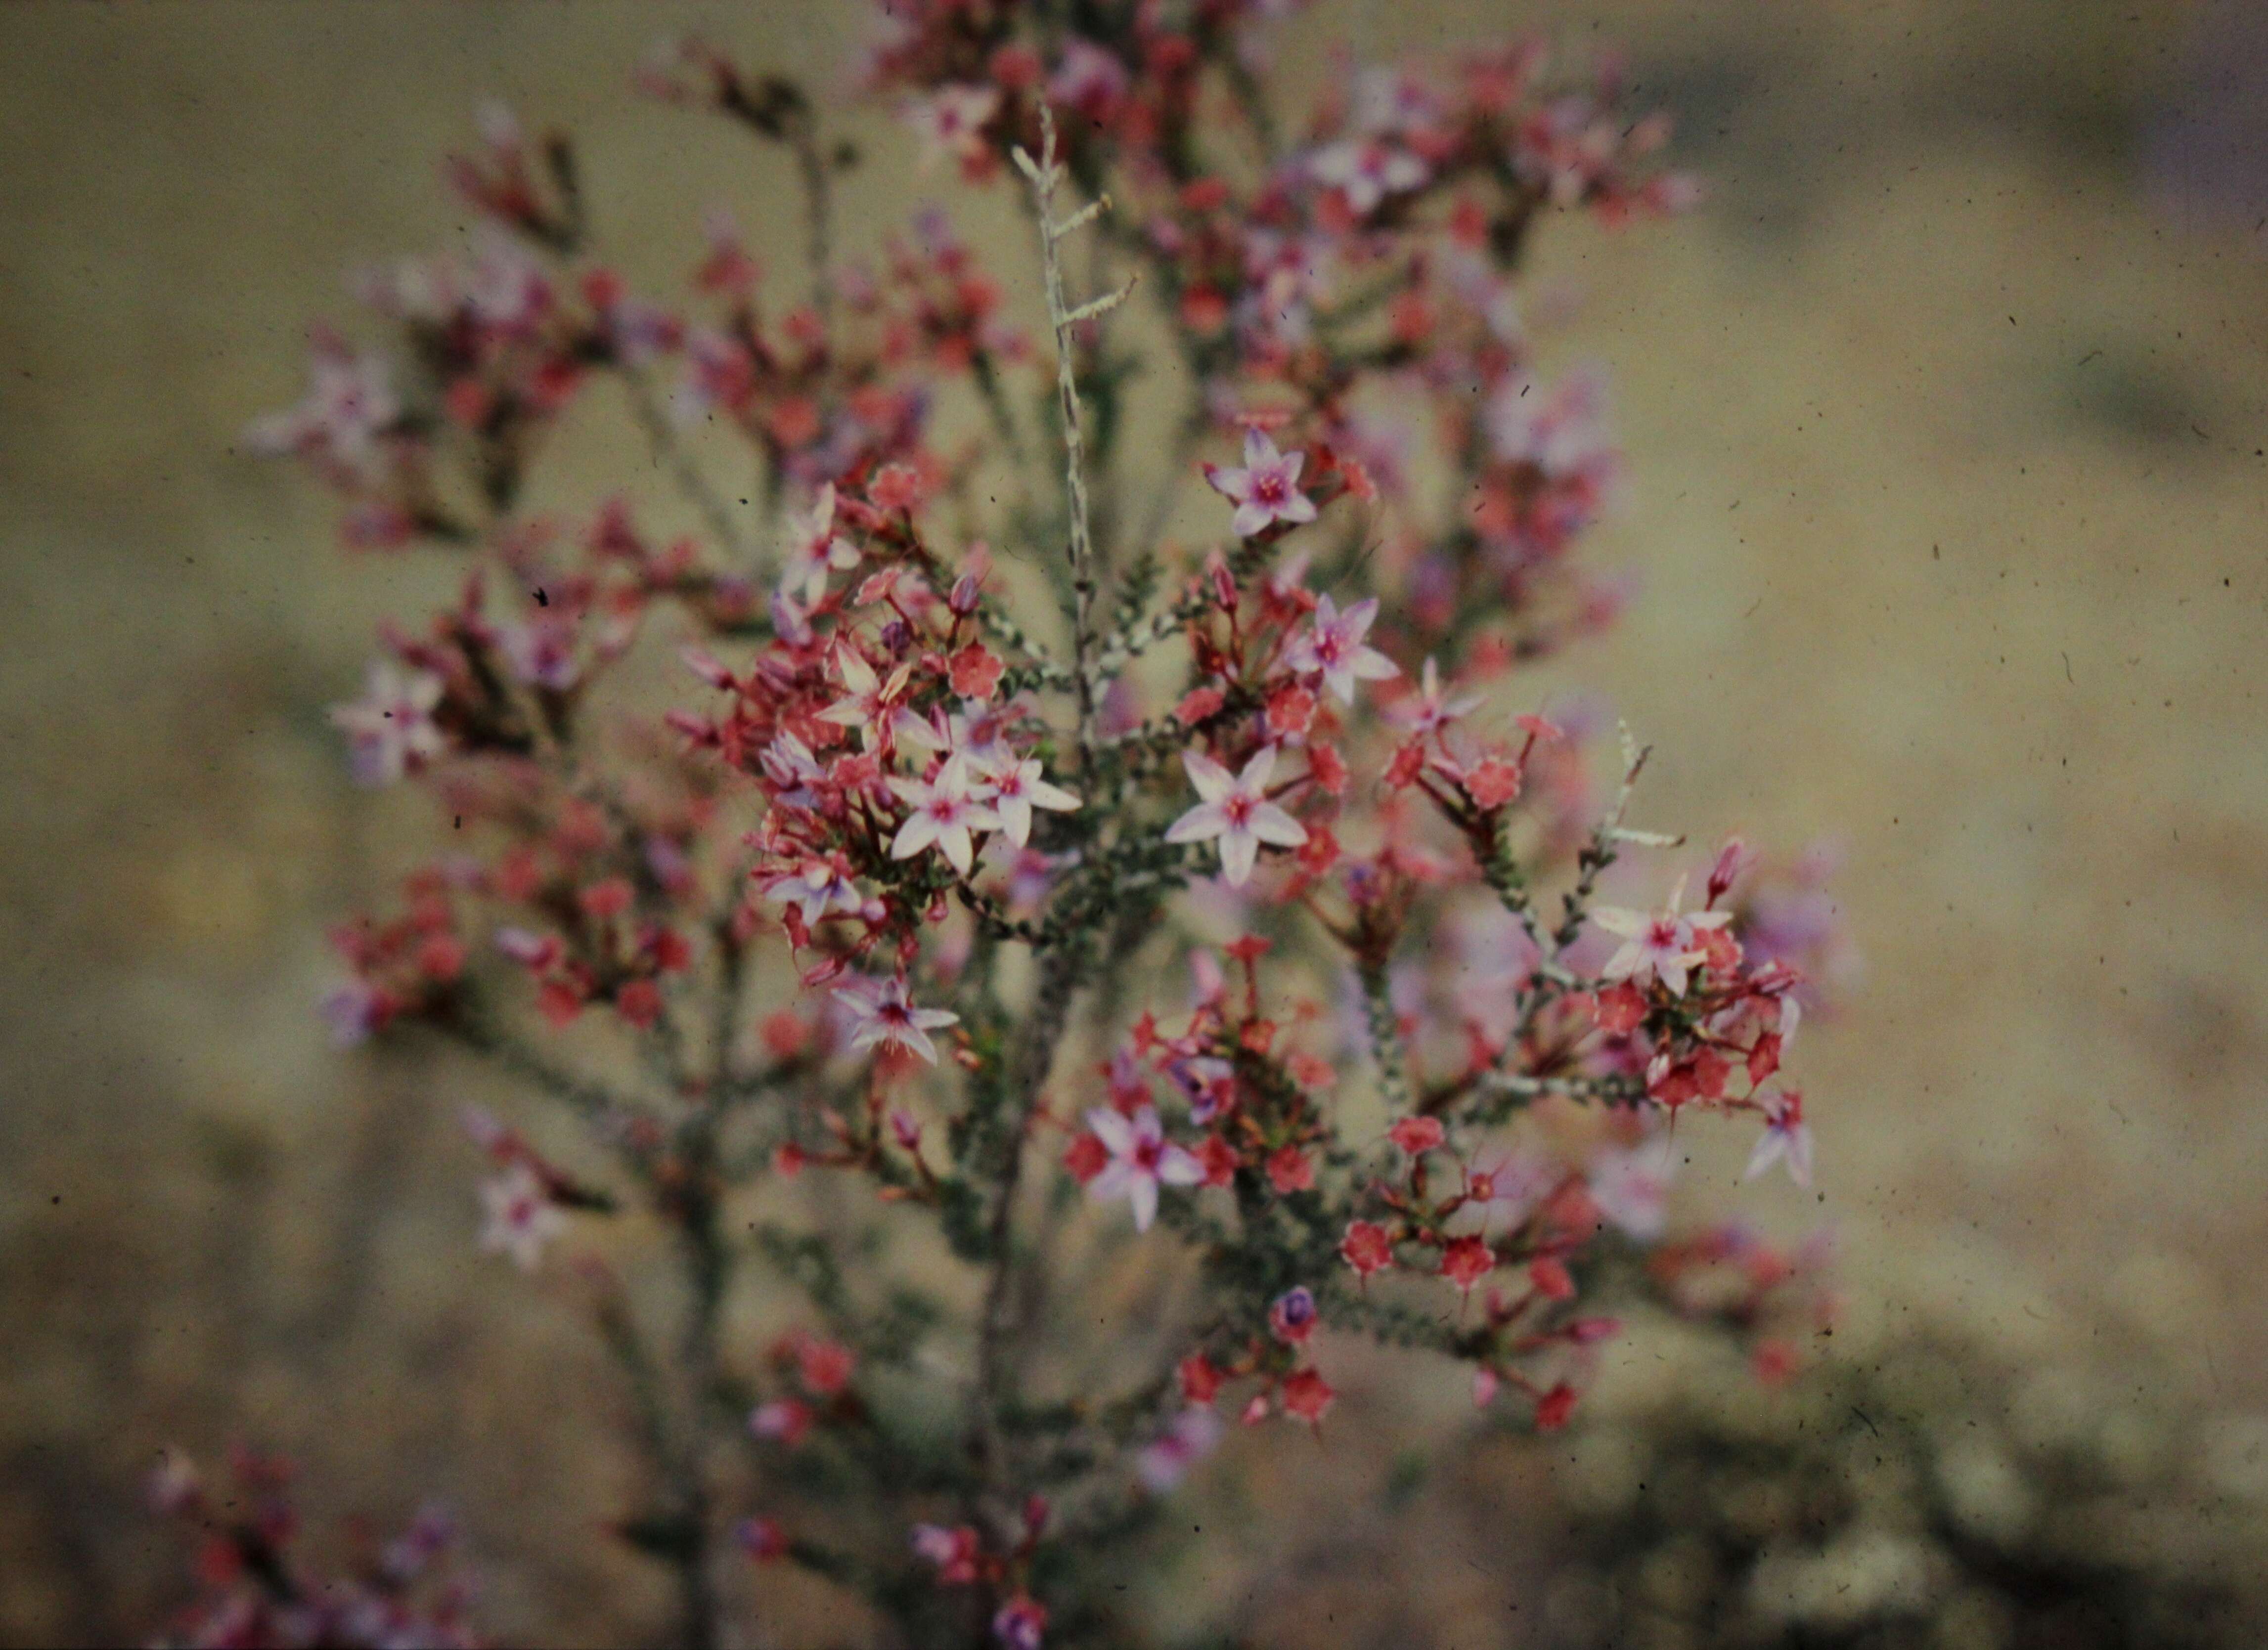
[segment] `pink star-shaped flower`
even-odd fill
[[[1297,486],[1304,462],[1304,451],[1281,453],[1266,433],[1253,428],[1246,432],[1243,468],[1229,468],[1208,465],[1204,468],[1208,483],[1237,505],[1231,526],[1239,538],[1254,538],[1278,522],[1294,524],[1313,521],[1317,514],[1314,503]]]
[[[892,859],[907,859],[934,846],[958,873],[966,876],[972,868],[974,854],[973,832],[1002,829],[1003,819],[989,804],[994,788],[976,781],[966,759],[957,754],[943,763],[932,777],[920,781],[894,777],[888,783],[912,809],[890,845]],[[1028,831],[1028,809],[1024,818]]]
[[[1766,1126],[1751,1155],[1743,1177],[1753,1178],[1766,1171],[1776,1162],[1785,1162],[1790,1177],[1799,1187],[1808,1191],[1812,1182],[1813,1145],[1811,1132],[1803,1119],[1800,1091],[1790,1089],[1764,1098]]]
[[[1355,215],[1368,216],[1388,194],[1405,193],[1424,185],[1430,173],[1424,162],[1407,150],[1372,139],[1349,138],[1317,150],[1309,163],[1312,174],[1324,185],[1339,188]]]
[[[1224,766],[1197,752],[1184,752],[1183,765],[1202,801],[1177,819],[1166,834],[1167,842],[1183,844],[1217,839],[1224,875],[1230,886],[1241,886],[1250,878],[1261,842],[1294,848],[1306,843],[1308,835],[1296,819],[1266,797],[1266,786],[1275,761],[1275,746],[1265,746],[1249,760],[1241,774],[1233,777]]]
[[[798,598],[805,609],[814,608],[825,595],[829,572],[854,568],[860,560],[857,547],[835,533],[836,496],[832,482],[821,486],[807,515],[791,518],[788,545],[779,581],[781,591]]]
[[[1377,598],[1365,598],[1340,614],[1329,595],[1320,596],[1308,627],[1299,634],[1285,649],[1285,663],[1300,675],[1320,674],[1328,688],[1345,704],[1352,704],[1357,680],[1386,680],[1400,674],[1398,665],[1364,642],[1380,608]]]
[[[1006,761],[992,770],[990,809],[998,818],[1001,832],[1020,849],[1028,842],[1034,808],[1062,812],[1076,810],[1081,807],[1079,796],[1045,781],[1043,766],[1036,758]]]
[[[329,719],[348,737],[354,777],[364,785],[388,785],[417,770],[446,750],[446,739],[430,715],[444,696],[444,684],[438,677],[422,671],[404,671],[387,659],[372,662],[364,694],[359,700],[332,708]]]
[[[515,1163],[479,1187],[485,1218],[479,1243],[483,1251],[507,1254],[524,1270],[533,1271],[539,1264],[545,1246],[565,1230],[566,1221],[537,1175],[524,1163]]]
[[[1130,1201],[1138,1230],[1146,1231],[1155,1218],[1160,1184],[1183,1187],[1197,1185],[1205,1178],[1203,1165],[1191,1152],[1166,1141],[1155,1107],[1144,1106],[1130,1118],[1110,1109],[1095,1109],[1087,1113],[1090,1131],[1110,1155],[1108,1164],[1088,1183],[1089,1195],[1102,1201],[1124,1197]]]
[[[885,980],[862,979],[835,990],[833,995],[851,1010],[858,1022],[849,1044],[853,1052],[861,1052],[880,1043],[888,1043],[911,1051],[933,1065],[938,1054],[927,1031],[959,1023],[957,1015],[943,1010],[916,1008],[910,1002],[906,981],[900,976]]]
[[[1674,996],[1683,996],[1688,986],[1688,970],[1706,956],[1698,942],[1697,931],[1725,927],[1731,913],[1716,910],[1685,913],[1679,912],[1684,884],[1681,877],[1663,910],[1652,913],[1602,906],[1591,914],[1598,927],[1624,941],[1601,971],[1601,979],[1609,981],[1630,979],[1640,984],[1656,979]]]
[[[908,107],[907,119],[924,143],[920,166],[924,170],[942,157],[965,165],[983,151],[983,128],[998,108],[1001,97],[998,89],[989,85],[948,84]]]

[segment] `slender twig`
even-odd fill
[[[1057,353],[1057,390],[1062,419],[1068,513],[1068,552],[1073,585],[1074,671],[1079,716],[1078,738],[1082,774],[1087,767],[1094,737],[1096,685],[1089,668],[1096,647],[1092,619],[1096,582],[1084,460],[1084,424],[1074,368],[1077,326],[1116,308],[1130,291],[1134,282],[1071,309],[1064,296],[1059,242],[1109,209],[1108,196],[1101,197],[1060,220],[1054,216],[1052,200],[1065,174],[1057,159],[1056,130],[1051,111],[1043,100],[1040,106],[1042,132],[1042,158],[1036,162],[1020,146],[1012,154],[1030,186],[1039,229],[1047,305]]]
[[[647,1104],[555,1064],[514,1032],[501,1026],[472,1007],[449,1019],[433,1023],[440,1031],[470,1050],[493,1060],[500,1068],[534,1086],[594,1124],[652,1114]]]
[[[668,469],[682,494],[696,508],[732,566],[738,569],[751,565],[754,553],[746,544],[723,497],[718,494],[689,454],[657,400],[643,370],[625,363],[619,368],[631,409],[658,461]]]
[[[827,163],[814,120],[807,119],[797,128],[794,147],[804,185],[806,215],[806,257],[812,281],[812,304],[823,326],[831,320],[833,305],[833,280],[831,268],[831,190]]]

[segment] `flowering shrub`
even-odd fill
[[[406,348],[367,356],[326,335],[306,400],[255,429],[342,495],[350,545],[468,557],[461,596],[420,630],[387,630],[364,697],[335,713],[359,779],[431,790],[449,851],[409,877],[400,912],[339,932],[351,980],[328,1004],[342,1040],[435,1033],[495,1058],[586,1127],[468,1119],[491,1165],[481,1244],[532,1269],[584,1222],[641,1202],[663,1217],[683,1264],[682,1298],[644,1303],[586,1261],[599,1326],[630,1383],[653,1495],[621,1529],[681,1577],[685,1643],[716,1642],[726,1549],[831,1577],[924,1643],[1123,1641],[1083,1558],[1138,1533],[1233,1419],[1327,1429],[1335,1336],[1370,1336],[1469,1366],[1476,1404],[1548,1429],[1570,1420],[1618,1291],[1635,1286],[1754,1338],[1762,1370],[1784,1375],[1822,1299],[1811,1265],[1728,1230],[1666,1236],[1679,1111],[1750,1115],[1756,1170],[1812,1170],[1803,1099],[1779,1074],[1803,1002],[1797,960],[1830,942],[1782,897],[1779,940],[1758,950],[1737,842],[1701,869],[1696,902],[1666,859],[1638,868],[1638,909],[1601,903],[1602,880],[1627,853],[1681,845],[1626,823],[1647,752],[1584,705],[1524,705],[1506,673],[1609,620],[1620,595],[1570,554],[1616,475],[1594,380],[1543,376],[1518,298],[1528,238],[1556,211],[1624,220],[1682,206],[1690,186],[1647,167],[1666,127],[1621,114],[1614,76],[1569,82],[1530,46],[1344,75],[1293,133],[1280,128],[1263,75],[1270,0],[1055,9],[1007,0],[896,0],[861,77],[905,117],[932,171],[1020,196],[1046,319],[1027,336],[993,275],[934,213],[868,264],[837,253],[834,198],[856,165],[804,89],[688,42],[645,67],[647,91],[738,123],[790,163],[804,193],[808,280],[768,270],[718,216],[682,311],[639,297],[597,255],[571,147],[493,114],[450,177],[483,220],[471,253],[403,263],[367,283]],[[611,381],[678,494],[568,517],[536,503],[547,434]],[[725,1332],[725,1306],[752,1262],[802,1293],[805,1319],[762,1359]],[[1122,1323],[1094,1296],[1097,1251],[1139,1241],[1167,1288]],[[720,487],[708,460],[725,436],[747,451],[755,496]],[[636,662],[676,652],[682,686],[659,717]],[[966,1285],[907,1261],[912,1227],[932,1232]],[[752,1491],[727,1495],[720,1458],[736,1434]],[[863,1189],[846,1204],[795,1199],[821,1175]]]

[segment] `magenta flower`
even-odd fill
[[[1087,1184],[1090,1196],[1104,1201],[1123,1197],[1130,1201],[1138,1231],[1146,1231],[1155,1218],[1160,1184],[1187,1188],[1203,1183],[1206,1171],[1194,1154],[1165,1140],[1155,1107],[1144,1106],[1130,1118],[1110,1109],[1095,1109],[1087,1113],[1090,1131],[1109,1154],[1109,1162]]]
[[[1166,834],[1168,843],[1184,844],[1218,839],[1224,876],[1231,886],[1242,886],[1251,876],[1260,843],[1298,848],[1308,840],[1305,829],[1289,813],[1268,799],[1265,789],[1277,752],[1272,745],[1261,749],[1233,778],[1221,765],[1197,752],[1184,752],[1183,765],[1202,801],[1175,821]]]
[[[1237,505],[1231,526],[1239,538],[1252,539],[1278,522],[1296,525],[1314,520],[1317,507],[1297,486],[1304,462],[1304,451],[1281,453],[1266,433],[1253,428],[1246,432],[1243,468],[1226,468],[1207,464],[1204,471],[1210,485]]]
[[[1357,680],[1387,680],[1400,674],[1397,664],[1363,641],[1376,617],[1380,602],[1373,597],[1359,602],[1341,614],[1329,594],[1320,597],[1309,626],[1285,649],[1285,663],[1300,675],[1321,673],[1326,686],[1345,704],[1352,704]]]
[[[884,1042],[909,1050],[935,1065],[938,1052],[926,1032],[958,1023],[958,1016],[949,1011],[916,1008],[910,1003],[907,984],[902,976],[883,980],[862,979],[832,992],[835,998],[851,1010],[858,1023],[848,1045],[854,1053]]]

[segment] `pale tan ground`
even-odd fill
[[[1686,124],[1714,199],[1697,220],[1609,238],[1580,229],[1550,237],[1540,274],[1586,294],[1555,354],[1609,365],[1634,483],[1592,555],[1642,569],[1646,587],[1624,629],[1549,674],[1600,686],[1660,752],[1640,823],[1791,846],[1833,833],[1849,850],[1839,887],[1868,962],[1863,991],[1800,1051],[1822,1141],[1823,1206],[1774,1182],[1744,1201],[1783,1230],[1825,1215],[1844,1231],[1854,1338],[1926,1318],[1977,1329],[2019,1357],[2073,1359],[2231,1411],[2268,1410],[2268,1302],[2257,1278],[2268,1218],[2268,761],[2260,726],[2268,678],[2268,266],[2242,231],[2153,204],[2136,154],[2146,112],[2172,97],[2185,12],[2147,3],[1543,6],[1412,4],[1370,8],[1381,44],[1448,43],[1510,22],[1623,40]],[[0,1641],[138,1637],[175,1595],[178,1543],[139,1510],[138,1479],[159,1446],[252,1439],[303,1459],[317,1523],[351,1508],[397,1519],[431,1492],[464,1511],[492,1580],[488,1616],[508,1637],[622,1643],[654,1618],[651,1579],[596,1532],[627,1492],[626,1466],[595,1429],[545,1423],[604,1411],[596,1355],[561,1299],[472,1254],[471,1162],[449,1123],[467,1074],[334,1054],[312,1012],[329,972],[320,930],[409,851],[416,810],[350,791],[321,707],[351,691],[374,614],[411,611],[440,581],[334,553],[327,504],[294,477],[230,450],[246,418],[296,393],[304,321],[349,313],[341,271],[454,229],[432,162],[487,93],[579,132],[599,211],[633,271],[659,282],[690,262],[709,201],[783,225],[784,175],[723,134],[627,96],[626,69],[679,12],[586,1],[571,5],[16,6],[0,25]],[[747,58],[831,65],[851,39],[850,8],[801,1],[705,18]],[[1300,1507],[1369,1475],[1356,1419]],[[1473,1586],[1445,1543],[1438,1597]],[[1705,1158],[1727,1200],[1737,1142]]]

